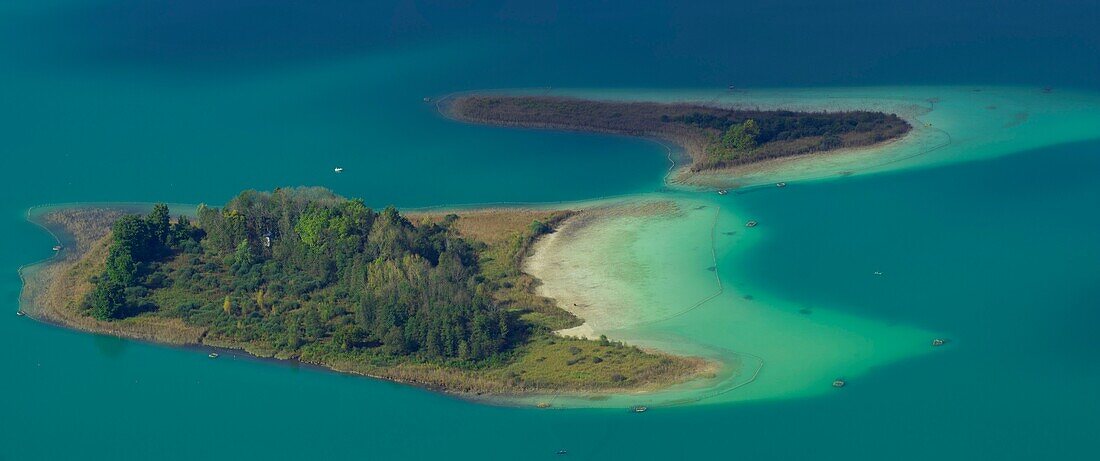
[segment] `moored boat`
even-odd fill
[[[786,187],[787,184],[784,182],[778,182],[777,184],[776,182],[776,187],[777,187],[781,188]]]
[[[339,173],[343,172],[344,168],[340,167],[333,168],[335,173]]]
[[[748,228],[756,227],[758,223],[754,220],[749,220],[751,221],[746,222],[745,227],[750,227]]]
[[[24,311],[18,309],[16,315],[21,317],[26,315]]]
[[[642,405],[638,405],[631,408],[632,411],[636,413],[642,413],[647,411],[649,407]]]
[[[946,341],[943,339],[937,338],[932,340],[932,346],[936,347],[944,345]]]
[[[721,189],[716,192],[720,195],[726,195],[728,194],[728,190],[724,189]]]
[[[219,354],[215,352],[213,352],[209,354],[208,357],[212,359],[215,359],[219,357]]]
[[[846,381],[840,378],[837,378],[837,379],[833,381],[832,386],[836,388],[841,388],[845,386],[846,385]]]

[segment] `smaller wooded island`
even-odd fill
[[[812,112],[732,109],[693,103],[663,103],[580,99],[554,96],[508,95],[463,95],[446,100],[444,113],[459,120],[476,123],[523,127],[598,132],[666,139],[681,145],[691,160],[684,173],[731,168],[772,159],[819,153],[840,149],[864,147],[900,138],[911,129],[911,125],[898,115],[867,111]]]
[[[650,352],[603,338],[592,340],[556,336],[552,331],[581,324],[579,319],[532,291],[538,281],[521,271],[521,263],[534,241],[576,211],[505,209],[403,215],[392,207],[377,211],[323,189],[299,188],[268,192],[245,191],[221,208],[200,206],[193,221],[182,215],[174,219],[162,203],[143,216],[106,208],[69,208],[41,215],[40,224],[73,240],[57,259],[27,276],[22,300],[31,316],[79,329],[183,345],[205,345],[243,350],[258,356],[297,360],[326,367],[460,393],[517,394],[615,392],[655,389],[713,372],[705,361]]]

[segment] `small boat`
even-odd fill
[[[56,245],[52,247],[53,252],[54,251],[60,251],[63,247],[60,245]]]
[[[778,182],[777,184],[776,182],[776,187],[777,187],[781,188],[786,187],[787,184],[784,182]]]
[[[875,271],[873,274],[873,275],[878,276],[882,276],[883,274],[883,272],[879,271]]]
[[[428,103],[432,101],[433,100],[429,97],[425,97],[421,100],[423,100],[423,102]]]
[[[219,354],[215,352],[213,352],[209,354],[208,357],[212,359],[215,359],[219,357]]]
[[[344,168],[340,167],[333,168],[335,173],[339,173],[343,172]]]
[[[26,315],[24,311],[18,309],[16,315],[21,317]]]
[[[932,346],[936,347],[944,345],[946,341],[943,339],[937,338],[932,341]]]
[[[551,406],[552,405],[548,402],[541,402],[537,403],[536,407],[542,409],[550,408]]]
[[[568,453],[567,450],[561,449],[563,450],[558,450],[556,453],[556,455],[565,455]]]
[[[734,90],[736,88],[735,85],[728,85],[727,89],[730,90]]]
[[[648,407],[643,405],[639,405],[637,406],[633,406],[631,410],[636,413],[642,413],[647,411]]]
[[[845,380],[839,378],[835,380],[834,380],[832,384],[833,387],[837,388],[841,388],[845,386],[846,384]]]
[[[746,222],[745,227],[752,228],[752,227],[756,227],[758,223],[754,220],[749,220],[751,221]]]
[[[720,195],[726,195],[728,194],[728,190],[724,189],[721,189],[716,192]]]

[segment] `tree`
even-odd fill
[[[135,215],[126,215],[119,219],[112,227],[112,232],[114,244],[121,247],[129,252],[132,258],[136,261],[143,261],[151,256],[148,227],[146,221],[139,216]]]
[[[255,260],[250,246],[248,240],[241,240],[239,244],[237,245],[234,257],[235,264],[240,268],[249,268],[254,264]]]
[[[322,233],[329,223],[329,218],[327,213],[318,210],[314,210],[301,216],[295,226],[295,230],[302,242],[311,247],[320,246],[323,242],[322,237]]]
[[[383,348],[386,353],[394,355],[406,353],[407,349],[407,346],[402,329],[398,326],[392,326],[383,338]]]
[[[257,290],[255,298],[256,303],[259,311],[264,313],[265,309],[265,304],[264,291],[261,287],[261,289]]]
[[[367,335],[365,330],[355,325],[344,325],[337,329],[333,336],[333,341],[341,350],[346,351],[350,350],[356,347],[365,340]]]
[[[170,238],[170,218],[168,206],[162,203],[155,204],[153,209],[146,218],[147,231],[151,240],[167,245]]]
[[[92,307],[91,314],[94,318],[105,321],[111,320],[119,317],[123,310],[126,304],[126,300],[124,291],[125,287],[119,283],[108,278],[99,282],[96,287],[92,295]]]
[[[752,119],[748,119],[740,124],[732,125],[723,136],[721,140],[723,146],[736,151],[746,151],[755,148],[757,144],[756,140],[760,133],[760,128],[756,122]]]
[[[106,278],[111,281],[118,284],[124,288],[134,284],[137,276],[137,265],[129,248],[116,242],[111,246],[106,263]]]
[[[190,220],[185,216],[181,215],[172,226],[171,233],[174,242],[183,242],[195,239],[195,229],[191,224]]]

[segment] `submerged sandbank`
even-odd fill
[[[884,323],[841,313],[826,306],[814,307],[812,316],[776,298],[759,296],[749,299],[737,289],[738,281],[722,279],[730,272],[717,264],[753,242],[767,227],[744,228],[744,218],[721,202],[680,196],[652,204],[632,203],[595,212],[566,222],[560,231],[539,242],[524,269],[541,280],[540,294],[558,299],[563,307],[585,319],[584,325],[558,333],[594,337],[604,335],[672,353],[701,356],[722,362],[725,368],[715,377],[644,395],[622,395],[595,404],[619,407],[634,401],[655,405],[779,398],[810,395],[834,391],[830,384],[837,377],[855,378],[874,367],[931,351],[930,342],[937,334],[915,327]],[[561,404],[592,405],[585,400],[567,400]]]

